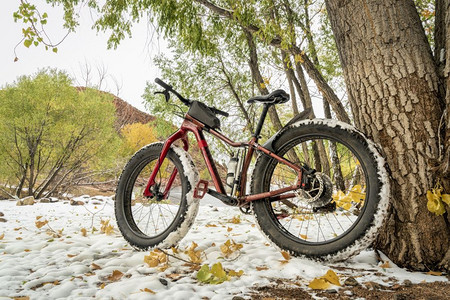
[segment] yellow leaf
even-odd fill
[[[303,239],[306,239],[304,240],[308,239],[307,235],[300,234],[299,236]]]
[[[235,216],[229,221],[234,224],[238,224],[241,223],[241,220],[239,215]]]
[[[81,231],[82,236],[86,237],[87,235],[87,230],[84,228],[82,228]]]
[[[443,194],[441,195],[442,197],[442,201],[446,203],[446,204],[450,206],[450,194]]]
[[[442,272],[433,271],[429,271],[425,274],[435,276],[441,276],[442,274]]]
[[[101,220],[101,230],[100,228],[101,233],[104,233],[108,235],[114,232],[113,226],[110,224],[109,223],[110,220]]]
[[[104,289],[105,285],[105,283],[103,283],[100,285],[100,289]]]
[[[174,247],[171,247],[171,249],[174,254],[178,254],[178,249]]]
[[[322,277],[324,279],[330,283],[339,286],[341,286],[339,279],[339,278],[333,270],[328,270],[326,274]]]
[[[259,271],[267,270],[270,269],[266,266],[261,266],[263,267],[256,267],[256,270]]]
[[[124,275],[121,271],[117,270],[114,270],[112,274],[106,278],[111,281],[116,281],[120,280],[123,276]]]
[[[385,261],[384,263],[379,266],[384,269],[385,268],[391,268],[389,261]]]
[[[144,258],[144,262],[148,264],[149,267],[154,267],[158,266],[160,262],[159,261],[157,258],[150,255],[149,256],[145,256]]]
[[[5,236],[4,233],[0,235],[0,239],[1,241],[4,237]]]
[[[156,294],[157,293],[152,290],[147,288],[141,289],[142,292],[147,292],[152,294]]]
[[[303,63],[304,61],[302,55],[303,54],[296,54],[294,57],[295,62],[298,63]]]
[[[167,274],[166,277],[171,279],[174,280],[178,280],[181,276],[180,274],[176,273],[170,273],[172,274]]]
[[[226,276],[227,275],[222,266],[220,262],[217,263],[212,265],[214,266],[211,267],[211,274],[212,274],[216,277],[221,278]]]
[[[42,221],[36,221],[35,224],[38,229],[39,229],[48,223],[48,221],[46,220]]]
[[[202,261],[201,257],[202,251],[200,250],[195,250],[198,245],[194,242],[193,241],[191,245],[185,252],[185,254],[187,254],[192,262],[195,263],[201,263]]]
[[[244,273],[244,271],[242,270],[240,270],[237,272],[233,270],[230,270],[228,273],[229,276],[239,277],[243,275]]]
[[[289,253],[285,251],[281,251],[281,253],[285,260],[290,260],[291,258],[290,254]]]
[[[217,227],[217,225],[213,224],[207,224],[204,226],[209,227]]]
[[[76,256],[77,255],[71,254],[67,254],[67,257],[72,258]]]
[[[309,283],[308,287],[312,289],[319,290],[324,290],[329,288],[330,287],[330,283],[326,280],[323,278],[315,278]]]
[[[166,263],[168,260],[167,256],[165,253],[158,249],[154,249],[156,250],[151,251],[149,255],[144,257],[144,262],[148,264],[150,268],[151,267],[155,267],[162,263]]]
[[[360,200],[365,200],[365,193],[362,192],[362,188],[361,185],[355,185],[351,190],[348,195],[353,202],[359,203],[362,201]]]
[[[43,217],[41,216],[36,216],[36,220],[38,220]]]
[[[229,232],[233,230],[233,228],[229,227],[227,228],[227,232]]]
[[[437,215],[441,215],[445,213],[445,209],[443,203],[441,199],[440,189],[432,189],[432,191],[428,190],[427,192],[427,196],[426,196],[428,200],[427,205],[428,210],[433,213]]]

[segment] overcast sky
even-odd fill
[[[117,89],[114,80],[121,86],[119,96],[139,109],[144,110],[141,96],[144,91],[147,81],[152,81],[160,74],[152,62],[152,57],[165,50],[165,42],[152,36],[147,24],[142,22],[133,28],[133,38],[124,40],[116,50],[107,50],[108,33],[97,33],[91,29],[93,21],[88,11],[84,10],[82,14],[81,24],[76,33],[71,33],[62,44],[58,46],[58,54],[45,50],[43,46],[26,48],[21,44],[16,49],[16,53],[19,60],[15,62],[14,46],[22,39],[21,31],[24,25],[20,23],[14,23],[12,15],[17,9],[19,1],[3,0],[1,5],[0,14],[1,39],[0,46],[0,86],[11,83],[20,75],[31,75],[41,68],[50,67],[65,70],[72,76],[77,78],[81,85],[83,69],[86,63],[91,67],[93,73],[97,73],[97,67],[105,68],[109,77],[106,85],[101,86],[106,90],[116,94]],[[40,9],[41,13],[47,12],[49,17],[48,33],[54,42],[64,36],[66,31],[62,27],[61,10],[51,8],[43,1],[33,1]],[[98,79],[94,78],[92,83],[97,83]]]

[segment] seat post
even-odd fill
[[[272,104],[270,103],[265,103],[259,120],[254,133],[252,136],[257,138],[258,139],[259,139],[262,128],[263,125],[268,112],[268,110]]]

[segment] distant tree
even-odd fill
[[[72,86],[72,81],[66,73],[52,69],[40,71],[32,76],[22,76],[15,83],[4,86],[0,93],[0,184],[2,193],[11,196],[33,195],[35,198],[46,197],[56,192],[59,186],[83,168],[97,164],[106,159],[113,157],[111,150],[118,135],[113,128],[115,116],[112,98],[108,95],[92,89],[78,90]]]
[[[125,125],[121,131],[122,139],[122,144],[120,150],[120,154],[124,156],[129,156],[144,146],[153,142],[157,141],[155,130],[148,124],[136,123]]]

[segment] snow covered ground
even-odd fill
[[[445,276],[433,276],[422,273],[412,273],[397,267],[392,263],[380,263],[373,251],[366,251],[344,263],[334,263],[326,264],[298,258],[292,258],[286,261],[279,250],[268,243],[257,227],[252,216],[241,214],[238,208],[223,207],[218,200],[209,198],[201,200],[200,210],[195,223],[178,247],[180,259],[170,257],[166,268],[148,266],[143,260],[150,252],[139,252],[132,249],[121,236],[115,224],[113,202],[109,197],[84,197],[73,199],[85,202],[85,205],[73,206],[67,201],[52,203],[37,203],[31,206],[16,206],[16,201],[0,201],[0,211],[8,222],[0,223],[0,300],[12,297],[28,297],[32,299],[81,299],[85,298],[118,299],[230,299],[234,296],[248,298],[251,287],[263,286],[280,279],[288,283],[294,281],[306,290],[313,279],[325,275],[329,269],[336,271],[341,283],[351,275],[360,283],[371,281],[385,285],[409,280],[413,283],[437,281],[447,281]],[[198,244],[197,250],[202,250],[202,263],[211,265],[220,261],[226,270],[243,271],[243,275],[217,285],[198,283],[195,270],[182,261],[190,258],[182,252],[194,243]],[[242,244],[242,248],[225,258],[219,247],[229,240]],[[100,232],[103,225],[105,230],[109,224],[113,225],[113,231],[108,234]],[[173,254],[172,250],[167,250],[168,254]],[[340,288],[333,285],[334,290]]]

